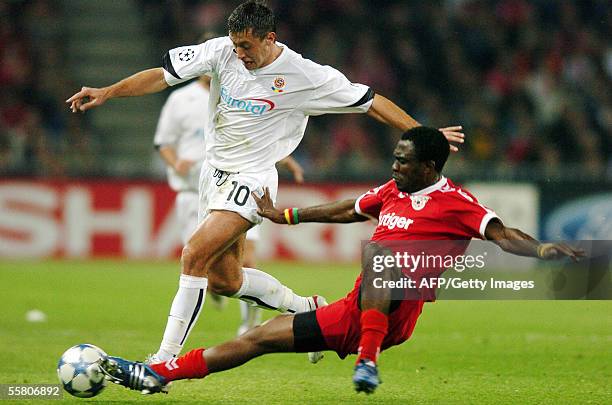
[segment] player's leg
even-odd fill
[[[211,291],[209,291],[210,298],[212,303],[217,310],[222,310],[226,307],[228,299],[226,296],[214,293]]]
[[[240,242],[218,258],[218,262],[211,266],[209,274],[212,291],[217,293],[242,299],[263,308],[276,309],[282,312],[302,312],[316,308],[318,299],[309,299],[298,296],[272,276],[254,268],[242,267],[242,262],[238,258],[242,253]],[[260,172],[229,173],[213,170],[211,179],[208,183],[209,188],[207,205],[213,225],[210,229],[214,232],[214,224],[224,228],[225,223],[218,220],[225,216],[233,216],[232,221],[241,222],[248,228],[253,224],[259,224],[264,219],[257,213],[258,207],[250,192],[263,193],[263,188],[268,187],[274,200],[278,184],[276,168],[272,167]],[[236,284],[239,279],[242,284]]]
[[[362,261],[362,279],[360,295],[361,297],[361,338],[359,347],[358,360],[370,360],[376,362],[382,342],[387,332],[388,326],[387,318],[391,301],[391,290],[387,288],[379,288],[383,285],[381,281],[391,281],[394,277],[394,269],[385,269],[381,272],[377,272],[373,271],[372,261],[374,257],[378,257],[391,254],[387,250],[374,243],[369,243],[364,247]]]
[[[203,277],[181,274],[179,280],[179,287],[171,305],[170,311],[160,347],[156,353],[150,356],[149,360],[153,362],[164,361],[173,357],[179,352],[190,330],[197,321],[205,300],[208,281]],[[178,193],[175,202],[175,208],[183,246],[187,244],[197,227],[198,221],[198,213],[199,197],[196,192],[183,191]]]
[[[303,312],[317,307],[317,297],[306,298],[298,296],[273,277],[256,269],[242,268],[242,252],[245,232],[255,223],[259,223],[262,219],[257,213],[257,207],[249,192],[261,187],[262,182],[276,190],[277,182],[276,172],[274,168],[266,172],[249,175],[223,172],[204,164],[202,170],[200,180],[200,202],[199,206],[200,224],[184,248],[181,259],[181,278],[178,295],[188,296],[189,300],[182,300],[172,307],[160,349],[154,357],[160,360],[166,360],[178,355],[199,315],[207,287],[214,293],[245,299],[265,308],[276,309],[282,312]],[[188,290],[184,295],[181,290]]]
[[[356,298],[351,299],[345,298],[320,310],[292,315],[281,315],[254,328],[233,340],[205,350],[202,348],[191,351],[180,357],[165,362],[147,365],[122,359],[118,357],[110,357],[102,363],[101,367],[111,380],[128,388],[146,393],[166,392],[168,383],[175,380],[184,379],[202,378],[211,373],[218,372],[239,366],[254,358],[268,353],[285,352],[301,352],[328,350],[335,350],[342,358],[356,350],[356,343],[353,338],[357,331],[354,327],[357,319],[354,315],[358,312]]]
[[[245,301],[240,300],[240,309],[241,321],[237,333],[237,337],[245,333],[245,332],[261,323],[262,309],[255,306]],[[256,244],[259,239],[260,226],[254,226],[246,233],[246,242],[244,246],[243,263],[243,267],[252,268],[256,268]]]
[[[247,301],[262,308],[271,309],[291,313],[305,312],[316,308],[318,301],[312,297],[303,297],[296,294],[274,277],[257,269],[242,267],[243,260],[242,256],[245,242],[245,227],[251,226],[249,222],[235,212],[225,211],[212,211],[200,228],[204,234],[210,234],[220,227],[242,229],[242,233],[236,236],[235,241],[228,247],[210,264],[206,265],[208,270],[209,286],[213,292]]]
[[[294,346],[293,325],[294,315],[280,315],[261,326],[252,329],[235,339],[207,349],[200,348],[189,352],[168,364],[162,363],[151,365],[151,369],[165,379],[166,382],[190,378],[202,378],[211,373],[219,372],[239,366],[254,358],[267,353],[282,352],[292,352]]]
[[[280,315],[261,326],[251,329],[241,336],[233,340],[211,348],[204,351],[203,356],[209,372],[218,372],[239,366],[254,358],[267,353],[290,352],[294,352],[294,340],[293,329],[294,315]]]
[[[258,356],[269,353],[294,351],[296,339],[294,328],[296,315],[281,315],[253,329],[233,340],[205,350],[202,348],[193,350],[180,357],[166,362],[148,365],[111,356],[101,364],[102,369],[110,378],[114,382],[128,388],[146,393],[167,392],[167,384],[172,381],[183,379],[203,378],[209,374],[226,370],[239,366]],[[316,349],[321,350],[327,349],[321,338]],[[311,343],[309,348],[315,347]]]
[[[203,234],[201,227],[207,220],[209,202],[217,187],[215,182],[217,171],[208,165],[203,163],[200,174],[199,194],[197,204],[197,221],[183,249],[181,260],[181,272],[178,290],[172,303],[163,337],[158,351],[149,358],[150,363],[168,360],[179,354],[191,330],[197,321],[203,305],[208,287],[208,280],[206,270],[203,266],[197,271],[186,271],[194,250],[202,247],[208,241],[202,241],[208,236]],[[216,249],[221,249],[228,242],[223,240],[225,234],[218,235],[222,240],[210,241],[209,245],[203,248],[203,253],[210,255],[216,253]],[[181,207],[178,211],[178,215],[183,215],[186,207]]]
[[[151,362],[169,360],[179,354],[188,336],[198,319],[203,306],[209,282],[207,276],[208,272],[207,263],[211,261],[217,252],[225,250],[230,245],[247,229],[248,225],[231,223],[226,227],[217,228],[217,232],[211,231],[211,226],[206,226],[211,217],[207,217],[196,231],[192,234],[190,239],[183,249],[181,260],[181,273],[179,281],[179,287],[171,306],[166,327],[159,350],[152,357]]]
[[[183,250],[181,261],[182,270],[180,287],[177,296],[184,296],[183,290],[192,290],[190,306],[181,301],[180,306],[173,303],[166,330],[160,349],[156,355],[157,359],[165,361],[179,354],[199,314],[207,285],[213,293],[245,299],[265,308],[278,310],[282,312],[304,312],[316,308],[317,301],[310,297],[302,297],[297,295],[290,289],[283,285],[275,278],[256,269],[242,268],[242,253],[244,242],[244,234],[251,224],[235,212],[214,210],[210,213],[200,225]],[[198,294],[196,299],[194,292]]]
[[[384,269],[381,273],[373,271],[373,257],[392,255],[388,250],[375,243],[370,243],[364,247],[362,258],[362,280],[360,294],[361,310],[360,325],[361,332],[358,353],[353,380],[357,392],[363,391],[367,393],[372,393],[380,383],[376,362],[384,339],[388,331],[388,316],[392,298],[392,291],[387,288],[380,288],[384,281],[394,281],[401,273],[395,268]],[[375,279],[380,280],[375,283]]]
[[[233,340],[210,348],[202,352],[209,373],[218,372],[239,366],[256,357],[269,353],[294,352],[301,353],[314,350],[329,350],[322,333],[316,317],[316,311],[310,311],[294,315],[280,315],[250,330]]]
[[[304,297],[294,294],[292,290],[284,286],[275,278],[270,275],[255,268],[255,246],[254,241],[259,239],[259,226],[255,226],[247,231],[244,249],[237,248],[237,253],[243,252],[242,269],[243,283],[240,290],[232,296],[240,298],[242,321],[238,331],[238,336],[261,322],[261,308],[276,309],[281,312],[297,313],[313,310],[327,304],[325,298],[318,296]],[[318,363],[323,357],[323,352],[308,352],[308,360],[312,363]],[[233,265],[214,264],[213,269],[224,269]],[[232,260],[231,256],[227,254],[221,260]],[[248,211],[243,211],[242,215],[249,216]]]

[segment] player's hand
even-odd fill
[[[456,152],[460,149],[456,146],[451,143],[457,143],[461,144],[464,143],[465,134],[462,132],[462,126],[450,126],[452,127],[438,128],[444,135],[450,144],[451,142],[450,149],[452,152]]]
[[[545,243],[541,244],[538,248],[538,256],[545,260],[555,260],[560,259],[566,257],[570,257],[576,263],[580,258],[585,257],[585,251],[582,249],[577,249],[565,243],[561,242],[559,243]]]
[[[286,224],[286,221],[284,217],[284,213],[275,208],[272,200],[270,194],[269,188],[267,186],[264,190],[264,194],[261,198],[257,196],[254,192],[251,193],[256,202],[258,209],[258,214],[265,218],[267,218],[273,222],[280,224]]]
[[[188,160],[178,159],[175,163],[173,167],[176,173],[180,175],[180,176],[184,176],[188,174],[190,170],[195,163],[194,161]]]
[[[109,98],[105,89],[82,87],[82,89],[66,100],[66,103],[70,104],[70,110],[74,113],[79,112],[83,112],[94,107],[101,105]]]

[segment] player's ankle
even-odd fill
[[[359,355],[357,358],[355,365],[356,363],[356,365],[360,363],[362,360],[367,363],[370,362],[374,363],[376,366],[377,362],[376,356],[366,355]]]
[[[166,366],[166,362],[164,362],[160,363],[150,364],[149,367],[156,373],[162,377],[168,382],[172,381],[173,379],[168,370]]]
[[[167,350],[161,349],[159,351],[152,356],[151,357],[157,361],[154,362],[165,362],[171,360],[176,357],[177,357],[177,355]]]
[[[184,379],[199,378],[203,378],[210,373],[203,357],[204,348],[193,350],[178,358],[164,362],[150,365],[151,369],[161,376],[165,378],[167,382]]]

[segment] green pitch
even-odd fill
[[[110,386],[92,401],[143,401],[157,403],[193,401],[206,404],[229,403],[287,404],[292,403],[398,403],[444,404],[453,403],[612,403],[612,301],[551,302],[440,301],[426,306],[410,341],[383,353],[380,363],[382,384],[374,395],[354,394],[351,384],[353,356],[341,362],[331,351],[317,366],[309,364],[305,354],[280,354],[261,357],[242,367],[199,380],[175,382],[168,396],[145,397],[118,386]],[[64,350],[77,343],[94,343],[111,354],[134,359],[142,359],[157,348],[171,301],[177,287],[178,268],[177,264],[110,261],[84,262],[59,262],[0,262],[0,281],[3,305],[0,314],[0,383],[56,383],[56,362]],[[331,301],[341,297],[353,286],[357,266],[308,265],[284,263],[260,266],[302,294],[320,293]],[[186,348],[208,346],[232,338],[238,325],[238,306],[234,301],[222,312],[215,311],[208,302]],[[25,313],[33,308],[43,310],[49,319],[43,323],[30,323],[25,320]],[[65,393],[64,400],[84,402]]]

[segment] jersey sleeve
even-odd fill
[[[383,204],[382,191],[384,186],[380,186],[370,190],[366,193],[357,198],[355,205],[355,210],[358,214],[366,217],[372,220],[377,221]]]
[[[362,84],[352,83],[339,71],[329,66],[322,66],[310,61],[304,68],[312,82],[314,87],[311,98],[301,105],[300,109],[307,115],[319,115],[329,113],[363,113],[367,112],[371,105],[374,97],[374,93],[372,89]]]
[[[227,38],[215,38],[200,44],[179,47],[168,51],[163,57],[162,65],[165,79],[168,85],[172,86],[190,79],[204,75],[215,71],[224,49]]]
[[[156,147],[167,145],[173,145],[177,143],[181,134],[181,123],[178,114],[180,107],[178,102],[179,100],[175,93],[172,93],[168,98],[163,106],[157,126],[154,139],[154,143]]]
[[[449,221],[454,221],[471,237],[476,238],[485,239],[485,231],[488,224],[493,218],[500,219],[494,211],[479,203],[473,195],[466,191],[461,189],[456,189],[456,197],[446,213]]]

